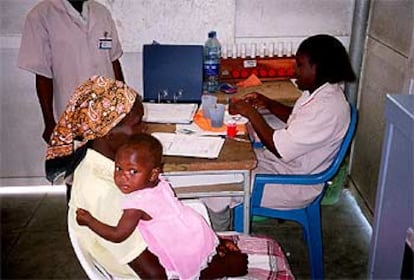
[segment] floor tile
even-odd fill
[[[22,234],[14,249],[8,257],[5,275],[8,279],[87,279],[74,254],[66,231],[35,232],[27,231]]]
[[[74,254],[67,234],[66,225],[66,199],[64,195],[50,194],[38,194],[34,195],[20,195],[16,196],[8,195],[3,195],[0,197],[1,201],[2,217],[1,223],[2,237],[2,279],[86,279],[86,276],[79,264]]]
[[[366,222],[362,220],[358,212],[359,210],[354,208],[354,201],[347,190],[344,190],[337,204],[321,207],[322,216],[323,238],[324,248],[325,272],[326,279],[366,279],[367,275],[368,254],[371,235],[371,230],[367,226]],[[279,242],[286,254],[293,273],[297,279],[310,279],[310,270],[308,261],[306,241],[304,241],[301,227],[297,224],[289,221],[281,222],[275,219],[270,219],[263,222],[255,222],[252,226],[252,232],[258,234],[263,234],[271,237]]]
[[[52,194],[47,194],[37,209],[35,213],[27,226],[27,230],[34,231],[41,231],[45,229],[56,231],[56,230],[65,231],[67,230],[67,221],[66,217],[67,213],[67,207],[66,198],[64,195]]]
[[[21,195],[17,196],[8,194],[9,195],[0,195],[1,215],[1,227],[2,233],[6,233],[12,231],[21,230],[25,228],[32,218],[36,210],[41,204],[46,195],[45,194],[27,195]]]
[[[36,195],[22,195],[18,196],[12,195],[0,195],[0,202],[1,210],[0,214],[1,226],[1,248],[2,272],[4,267],[5,261],[19,239],[22,233],[26,228],[32,218],[35,214],[36,210],[40,205],[46,194],[38,194]]]
[[[1,269],[3,272],[6,262],[8,254],[9,255],[21,234],[21,232],[9,232],[6,234],[2,232],[1,237]]]

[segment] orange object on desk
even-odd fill
[[[251,74],[246,80],[238,82],[236,85],[239,87],[246,87],[257,86],[262,84],[261,80],[258,78],[256,74]]]
[[[221,127],[217,128],[211,126],[211,120],[204,117],[202,109],[200,109],[195,115],[193,119],[194,122],[202,129],[206,131],[217,132],[221,132],[226,133],[227,129],[227,127],[225,123]],[[244,124],[238,124],[237,127],[237,131],[240,133],[244,134],[247,132],[246,125]]]

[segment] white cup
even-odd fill
[[[217,103],[217,97],[212,95],[207,94],[203,94],[201,98],[202,104],[203,117],[206,118],[210,118],[209,109],[209,108],[214,107]]]
[[[223,104],[215,104],[217,105],[208,108],[211,122],[211,126],[214,127],[218,128],[223,126],[224,116],[225,109],[225,105]]]

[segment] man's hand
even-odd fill
[[[76,219],[79,225],[83,225],[88,226],[89,224],[93,219],[92,215],[86,210],[79,208],[76,211]]]
[[[38,97],[42,112],[45,128],[43,132],[42,137],[46,143],[49,143],[50,138],[56,123],[54,116],[53,105],[53,80],[38,74],[36,74],[36,89]]]
[[[56,122],[54,121],[45,125],[45,128],[43,132],[42,137],[46,143],[49,143],[52,133],[56,125]]]

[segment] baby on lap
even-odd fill
[[[162,171],[162,144],[154,137],[147,134],[140,134],[131,137],[127,143],[118,149],[115,159],[115,168],[114,179],[117,186],[125,195],[122,206],[123,214],[116,226],[107,225],[97,220],[87,211],[81,208],[77,209],[77,222],[81,225],[87,226],[98,235],[112,242],[123,242],[137,227],[145,240],[150,251],[158,257],[161,264],[166,270],[168,278],[191,279],[199,278],[201,271],[222,254],[223,246],[227,251],[239,252],[238,248],[234,243],[219,239],[201,215],[178,200],[170,186],[160,175]]]

